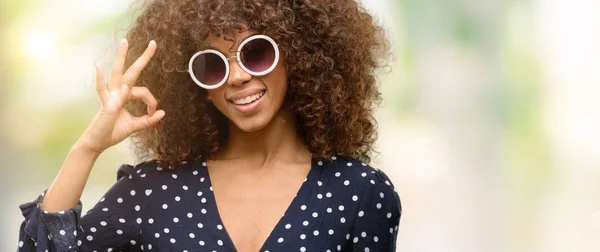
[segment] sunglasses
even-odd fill
[[[225,83],[229,75],[230,67],[228,61],[234,57],[242,69],[249,74],[255,76],[262,76],[271,72],[277,64],[279,59],[279,55],[278,46],[272,38],[264,35],[253,35],[241,42],[235,56],[227,58],[224,54],[216,50],[210,49],[199,51],[192,56],[189,62],[188,72],[195,83],[201,87],[207,89],[214,89],[219,87]]]

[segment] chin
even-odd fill
[[[267,127],[271,121],[271,117],[269,117],[265,115],[256,115],[252,117],[240,118],[229,118],[233,125],[233,126],[237,127],[241,131],[249,133],[259,131]]]

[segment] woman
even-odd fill
[[[74,145],[58,175],[46,192],[33,202],[20,205],[25,219],[21,226],[19,251],[385,251],[394,251],[401,210],[399,199],[387,175],[367,165],[375,137],[374,106],[380,98],[373,71],[382,64],[387,48],[382,29],[354,0],[313,1],[309,0],[181,0],[177,1],[155,0],[148,3],[120,46],[107,85],[101,68],[97,68],[97,89],[102,105],[93,121]],[[89,212],[82,217],[80,197],[93,164],[100,153],[131,135],[141,162],[135,166],[123,165],[118,172],[118,180]]]

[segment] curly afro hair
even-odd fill
[[[165,110],[166,116],[154,127],[136,133],[131,137],[136,156],[141,160],[157,159],[174,166],[185,160],[201,156],[214,157],[226,141],[228,132],[227,119],[207,99],[207,91],[195,85],[186,71],[189,59],[210,34],[224,31],[228,32],[250,29],[271,37],[278,43],[284,59],[288,78],[288,90],[286,96],[286,104],[296,116],[299,134],[315,158],[327,159],[335,154],[347,156],[369,163],[376,137],[376,122],[373,116],[373,109],[379,104],[381,97],[376,85],[375,70],[385,65],[389,47],[383,28],[377,24],[373,17],[354,0],[176,0],[152,0],[144,4],[143,10],[127,33],[130,46],[126,63],[127,68],[143,52],[151,39],[159,44],[155,55],[138,79],[137,85],[147,87],[158,100],[160,109]],[[142,102],[132,101],[126,107],[131,113],[138,116],[146,113],[146,107]]]

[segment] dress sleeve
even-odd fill
[[[19,206],[25,219],[21,225],[17,252],[52,252],[75,251],[111,251],[126,250],[132,246],[141,246],[136,244],[141,232],[142,210],[146,205],[148,198],[143,190],[146,177],[145,170],[150,168],[144,163],[137,166],[123,165],[119,168],[117,175],[117,182],[111,187],[94,207],[81,218],[81,202],[74,208],[54,213],[47,212],[40,207],[43,200],[44,192],[35,201],[23,204]]]
[[[350,241],[352,251],[381,252],[387,252],[396,251],[396,243],[400,218],[402,210],[400,199],[393,185],[390,181],[386,174],[379,170],[373,170],[370,175],[369,184],[363,190]]]

